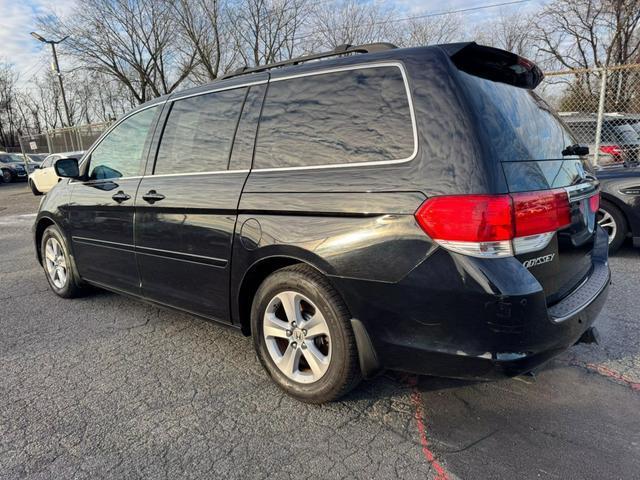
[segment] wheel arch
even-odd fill
[[[35,247],[38,261],[42,266],[41,244],[44,231],[50,226],[53,225],[57,226],[64,235],[64,231],[59,224],[55,220],[48,216],[41,216],[37,221],[34,228],[34,239]]]
[[[327,273],[321,268],[309,261],[298,256],[281,254],[276,254],[263,257],[257,260],[247,268],[240,282],[235,300],[237,309],[237,319],[240,325],[242,333],[246,336],[251,336],[250,315],[252,302],[255,294],[261,283],[270,275],[276,271],[289,266],[297,264],[304,264],[316,270],[328,279]]]

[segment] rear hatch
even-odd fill
[[[532,89],[542,80],[542,74],[532,63],[513,54],[472,44],[451,57],[458,70],[481,141],[495,161],[501,163],[509,191],[515,199],[519,197],[525,199],[527,208],[540,209],[540,215],[545,215],[549,205],[535,201],[536,194],[526,195],[522,192],[539,192],[548,196],[551,189],[568,210],[565,224],[554,233],[549,234],[536,245],[533,239],[524,239],[522,244],[530,246],[514,253],[543,287],[549,305],[557,302],[581,284],[592,269],[592,253],[595,236],[597,203],[599,198],[598,183],[584,158],[568,154],[566,148],[577,143],[568,129],[550,107]]]

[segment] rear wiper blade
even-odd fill
[[[588,146],[579,144],[574,144],[567,147],[561,152],[563,156],[574,155],[581,156],[585,156],[589,154],[589,150]]]

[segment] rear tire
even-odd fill
[[[622,212],[614,205],[606,200],[602,200],[597,215],[598,224],[604,229],[609,237],[609,253],[613,254],[620,248],[627,236],[628,230],[626,220]]]
[[[2,169],[2,175],[1,179],[2,183],[8,183],[12,182],[13,178],[13,177],[10,171]]]
[[[29,185],[33,194],[36,196],[38,196],[42,195],[42,192],[39,191],[32,180],[29,180]]]
[[[307,265],[298,264],[276,271],[261,284],[254,297],[251,312],[251,323],[254,345],[260,362],[277,385],[290,395],[304,402],[313,403],[323,403],[333,401],[344,395],[356,386],[361,379],[357,348],[348,310],[342,299],[323,275]]]
[[[79,277],[76,270],[63,234],[57,226],[51,225],[44,230],[41,242],[41,253],[42,263],[45,274],[51,288],[58,296],[65,298],[74,298],[80,296],[82,289],[79,283]]]

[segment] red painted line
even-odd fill
[[[604,376],[617,380],[624,383],[634,391],[640,391],[640,383],[634,381],[624,375],[609,368],[603,365],[589,363],[584,365],[586,368]]]
[[[424,415],[422,397],[421,393],[417,387],[417,377],[409,377],[407,381],[412,390],[410,397],[415,409],[415,413],[414,415],[416,422],[423,454],[428,463],[432,466],[436,473],[435,480],[449,480],[449,474],[437,460],[434,454],[429,447],[426,431],[427,431],[424,419]]]

